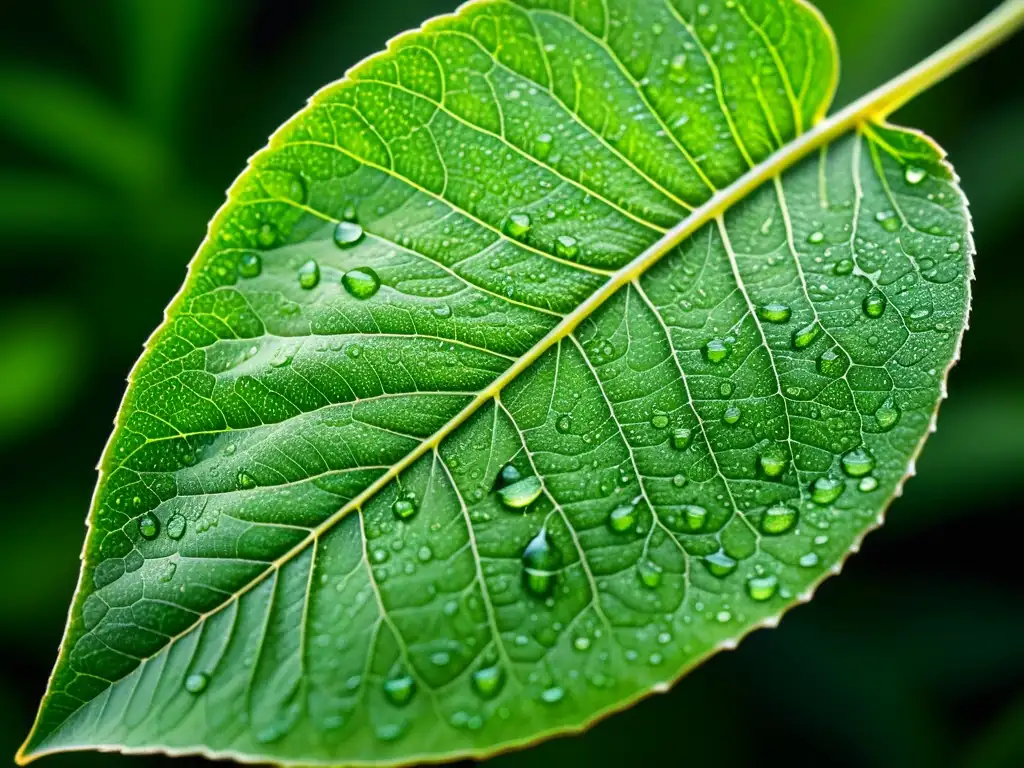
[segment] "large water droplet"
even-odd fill
[[[139,518],[137,525],[140,533],[143,537],[150,540],[156,538],[160,530],[160,524],[159,519],[155,516],[147,514]]]
[[[416,690],[416,684],[413,678],[409,675],[402,675],[386,680],[383,685],[383,690],[388,700],[393,704],[397,706],[402,706],[408,703],[413,696]]]
[[[863,311],[868,317],[875,318],[881,317],[885,312],[887,301],[884,295],[880,291],[874,290],[867,295],[863,301]]]
[[[668,426],[669,422],[669,418],[666,414],[660,413],[656,413],[651,417],[650,422],[653,427],[658,429],[662,429]]]
[[[823,242],[825,238],[824,232],[819,231],[815,231],[810,234],[807,239],[808,243],[815,244],[819,244]]]
[[[761,519],[760,527],[762,532],[769,535],[779,535],[788,531],[794,526],[797,518],[797,511],[783,504],[778,504],[770,507],[766,510]]]
[[[874,415],[877,426],[882,431],[887,431],[893,428],[898,422],[902,412],[891,398],[885,401],[876,411]]]
[[[578,241],[573,237],[566,235],[561,235],[556,239],[555,244],[556,255],[565,259],[572,259],[578,254],[579,250]]]
[[[811,345],[818,336],[820,332],[820,328],[816,321],[793,332],[792,343],[795,349],[803,349]]]
[[[719,339],[712,339],[704,346],[704,355],[708,362],[715,364],[723,362],[729,355],[731,350],[727,343],[723,340]]]
[[[333,240],[336,245],[341,248],[350,248],[359,242],[364,237],[364,229],[356,222],[342,220],[336,225],[333,234]]]
[[[927,174],[926,171],[916,166],[908,165],[905,170],[904,177],[907,183],[911,185],[916,185],[923,181]]]
[[[841,377],[845,370],[845,361],[837,348],[833,347],[822,352],[817,362],[817,369],[819,374],[833,378]]]
[[[823,476],[816,479],[811,485],[811,498],[814,503],[821,505],[828,505],[835,501],[843,492],[845,485],[841,479],[827,476]]]
[[[753,577],[749,579],[746,584],[748,595],[754,600],[760,602],[766,601],[772,597],[776,592],[778,585],[777,577],[773,575],[765,575],[767,576]]]
[[[417,513],[417,507],[414,501],[409,498],[400,498],[392,504],[392,510],[395,517],[402,520],[407,520]]]
[[[488,699],[495,697],[503,687],[505,680],[505,673],[503,668],[499,666],[492,666],[479,669],[472,674],[472,683],[475,690],[481,697]]]
[[[244,278],[254,278],[261,274],[262,268],[262,258],[259,253],[251,252],[246,252],[240,258],[238,268],[239,275]]]
[[[530,231],[532,224],[528,214],[511,214],[506,221],[504,227],[505,233],[511,237],[518,239],[522,238]]]
[[[201,693],[207,688],[209,681],[209,677],[206,673],[200,672],[188,674],[185,680],[184,685],[186,691],[194,695]]]
[[[556,686],[544,690],[541,694],[541,700],[545,703],[550,704],[554,704],[560,701],[564,698],[565,693],[562,688]]]
[[[315,288],[318,284],[320,280],[320,269],[317,261],[310,259],[298,268],[298,279],[300,287],[307,290]]]
[[[187,522],[184,516],[178,513],[173,513],[167,521],[166,530],[168,537],[174,540],[180,539],[184,534],[187,526]]]
[[[637,571],[640,581],[644,586],[652,589],[657,587],[661,584],[663,570],[659,565],[648,559],[644,559],[637,563]]]
[[[780,476],[784,472],[788,461],[786,452],[780,445],[772,445],[763,450],[759,457],[759,464],[761,469],[765,476],[773,478]]]
[[[512,509],[524,509],[534,502],[541,495],[543,488],[540,479],[534,475],[510,483],[498,490],[499,497],[505,506]]]
[[[556,424],[556,430],[560,433],[566,433],[570,431],[572,424],[571,417],[564,415],[557,419]]]
[[[901,221],[894,211],[879,211],[875,216],[876,221],[880,224],[885,231],[890,232],[895,232],[901,228]]]
[[[682,511],[685,527],[691,531],[699,531],[703,529],[707,521],[708,515],[707,510],[703,507],[696,505],[686,505]]]
[[[610,513],[607,521],[610,528],[616,532],[626,532],[635,529],[637,516],[635,507],[631,504],[625,504],[617,507]]]
[[[819,557],[817,553],[813,552],[809,552],[801,556],[798,561],[800,566],[807,568],[813,567],[817,565],[819,561]]]
[[[874,490],[878,487],[878,480],[872,476],[865,476],[859,481],[858,487],[861,492],[870,492]]]
[[[256,484],[255,480],[248,474],[243,471],[238,473],[236,478],[237,488],[244,490],[255,488]]]
[[[553,143],[553,136],[549,133],[545,132],[538,135],[534,142],[534,154],[538,159],[543,160],[547,158],[551,151]]]
[[[845,276],[851,274],[855,266],[855,264],[853,260],[849,258],[843,258],[836,263],[833,269],[833,273],[838,276]]]
[[[672,434],[672,447],[677,450],[684,450],[689,447],[692,441],[693,433],[691,429],[687,428],[676,428]]]
[[[380,279],[376,272],[367,266],[347,271],[342,277],[341,282],[346,291],[356,299],[365,300],[376,294],[380,287]]]
[[[728,425],[734,425],[739,421],[742,415],[741,409],[735,405],[730,405],[725,410],[722,417],[723,422]]]
[[[875,463],[874,458],[863,448],[857,448],[850,451],[842,457],[841,463],[845,473],[852,477],[861,477],[867,475],[874,469]]]
[[[556,571],[561,567],[562,559],[561,553],[555,545],[549,538],[546,528],[541,528],[537,535],[530,541],[524,550],[522,557],[522,561],[524,569],[524,585],[529,592],[538,597],[548,597],[554,589],[556,578]]]
[[[706,569],[713,575],[720,578],[727,576],[735,570],[737,565],[737,561],[724,552],[724,549],[703,557],[703,563]]]
[[[758,315],[767,322],[779,324],[788,322],[791,316],[791,308],[781,303],[774,302],[761,306],[758,310]]]

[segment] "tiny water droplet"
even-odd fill
[[[773,597],[776,592],[778,585],[777,577],[773,575],[749,578],[745,586],[749,595],[754,601],[763,602]]]
[[[416,690],[416,683],[410,675],[402,675],[385,681],[383,685],[384,692],[388,700],[393,704],[397,706],[402,706],[408,703],[413,696]]]
[[[850,451],[843,456],[841,460],[842,467],[845,473],[851,477],[861,477],[867,475],[874,469],[875,463],[873,457],[863,448],[857,448]]]
[[[401,520],[407,520],[416,514],[417,508],[413,500],[406,498],[401,498],[392,503],[392,510],[395,517]]]
[[[207,688],[209,681],[209,676],[205,673],[200,672],[190,674],[185,678],[184,686],[187,692],[196,695],[203,692]]]
[[[480,696],[486,699],[494,698],[501,690],[505,681],[505,673],[503,668],[499,666],[492,666],[488,667],[484,667],[475,671],[472,676],[472,683],[475,690]]]
[[[720,578],[724,578],[730,574],[736,569],[737,561],[733,558],[726,554],[722,549],[703,558],[703,563],[706,569],[713,575]]]
[[[762,532],[769,535],[779,535],[785,533],[793,527],[797,518],[797,511],[783,504],[781,504],[771,506],[767,509],[761,519],[761,523],[760,527]]]
[[[138,530],[143,537],[150,540],[156,538],[160,530],[160,524],[158,518],[152,515],[145,515],[138,519]]]
[[[874,477],[869,475],[862,478],[857,486],[861,492],[870,492],[874,490],[878,487],[878,480]]]
[[[791,316],[791,308],[781,303],[774,302],[761,306],[758,310],[758,315],[767,322],[778,324],[787,323]]]
[[[825,238],[824,232],[819,231],[815,231],[808,236],[807,241],[812,244],[819,244],[823,242]]]
[[[863,302],[863,311],[868,317],[875,318],[881,317],[885,312],[887,301],[884,295],[876,290],[872,290],[865,298]]]
[[[824,476],[816,479],[811,485],[811,498],[814,503],[821,505],[828,505],[835,501],[842,493],[844,489],[844,483],[841,479],[828,476]]]
[[[704,354],[706,359],[713,364],[718,364],[724,361],[730,354],[730,348],[724,340],[718,339],[712,339],[704,346]]]
[[[636,512],[635,507],[631,504],[617,506],[610,514],[607,521],[609,526],[613,531],[621,533],[635,529],[636,523]]]
[[[559,687],[552,687],[544,690],[541,694],[541,699],[544,703],[553,704],[561,701],[564,697],[564,690]]]
[[[530,217],[526,214],[511,214],[506,221],[504,228],[505,233],[511,237],[518,239],[522,238],[528,233],[532,226]]]
[[[310,259],[298,268],[298,279],[300,287],[306,290],[314,289],[320,281],[320,269],[317,261]]]
[[[512,509],[524,509],[534,502],[541,495],[543,488],[540,479],[534,475],[507,484],[498,490],[499,497],[506,507]]]
[[[240,257],[238,268],[239,275],[244,278],[254,278],[261,274],[262,268],[262,258],[259,253],[247,252]]]
[[[810,552],[800,557],[798,562],[800,566],[808,568],[816,566],[819,562],[819,558],[818,554],[814,552]]]
[[[333,242],[340,248],[350,248],[359,242],[364,237],[364,231],[361,225],[352,221],[344,220],[337,223],[333,233]]]
[[[537,535],[529,542],[523,552],[522,559],[524,570],[524,583],[527,590],[537,597],[548,597],[553,591],[556,579],[556,571],[561,567],[562,557],[561,553],[553,542],[549,540],[546,528],[541,528]]]
[[[374,270],[368,267],[362,267],[347,271],[342,277],[341,282],[346,291],[356,299],[365,300],[376,294],[380,287],[380,278]]]

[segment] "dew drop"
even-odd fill
[[[686,505],[682,510],[685,527],[691,531],[698,531],[703,529],[707,520],[708,516],[707,510],[703,507],[696,505]]]
[[[262,258],[259,253],[249,252],[243,254],[240,258],[238,266],[238,272],[241,277],[246,278],[254,278],[261,274],[262,268]]]
[[[875,318],[881,317],[885,312],[887,301],[884,295],[877,290],[873,290],[867,295],[863,301],[863,311],[868,317]]]
[[[894,427],[898,422],[901,416],[901,411],[891,398],[888,399],[876,410],[874,415],[877,426],[882,431],[888,431]]]
[[[609,515],[607,521],[609,526],[613,531],[621,533],[630,531],[636,527],[636,512],[635,507],[631,504],[627,504],[616,507]]]
[[[810,568],[816,566],[819,562],[819,558],[818,554],[814,552],[810,552],[805,554],[799,558],[799,565],[806,568]]]
[[[926,176],[926,171],[916,166],[909,165],[905,168],[904,177],[908,184],[915,186],[922,182]]]
[[[827,505],[833,503],[842,493],[845,487],[842,479],[824,476],[816,479],[811,485],[811,498],[813,502],[819,505]]]
[[[185,532],[187,526],[187,522],[184,516],[178,513],[174,513],[169,518],[167,522],[166,529],[168,537],[174,540],[181,539]]]
[[[143,515],[137,522],[139,532],[144,538],[152,540],[159,534],[160,528],[160,524],[158,518],[152,515]]]
[[[843,375],[845,367],[845,363],[842,357],[839,353],[836,348],[830,348],[821,353],[817,362],[817,369],[819,374],[835,378]]]
[[[761,306],[758,310],[758,315],[767,322],[778,324],[787,323],[791,316],[791,308],[781,303],[774,302]]]
[[[734,425],[739,421],[742,415],[742,411],[738,406],[730,405],[725,410],[723,414],[722,421],[728,425]]]
[[[645,587],[653,589],[660,585],[662,578],[663,569],[655,563],[648,559],[643,559],[637,565],[637,571],[640,581]]]
[[[874,490],[878,487],[878,480],[874,477],[869,475],[862,478],[857,486],[861,492],[870,492]]]
[[[316,287],[320,280],[320,269],[317,261],[310,259],[298,268],[298,281],[301,288],[306,290],[310,290]]]
[[[562,415],[556,422],[556,430],[560,433],[564,434],[570,431],[572,424],[571,418],[567,415]]]
[[[815,322],[814,322],[800,329],[794,331],[792,339],[793,347],[798,350],[803,349],[809,346],[813,343],[820,333],[820,326]]]
[[[733,572],[737,566],[737,561],[724,552],[724,549],[703,557],[703,563],[706,569],[713,575],[719,578],[724,578]]]
[[[824,233],[820,231],[815,231],[809,235],[807,239],[808,243],[815,244],[819,244],[824,241],[825,237]]]
[[[503,466],[498,475],[495,482],[495,487],[500,488],[518,481],[523,478],[520,472],[513,464],[508,464]]]
[[[682,488],[687,483],[687,479],[684,474],[679,473],[673,476],[672,481],[673,485],[678,488]]]
[[[561,235],[556,239],[555,244],[556,255],[565,259],[573,259],[579,252],[578,241],[573,237],[566,235]]]
[[[656,414],[651,417],[650,422],[652,426],[658,429],[662,429],[668,426],[669,422],[669,417],[664,414]]]
[[[473,687],[477,694],[486,699],[494,698],[501,690],[505,681],[505,673],[503,668],[499,666],[490,666],[481,668],[475,671],[472,676],[472,681]]]
[[[416,514],[417,508],[413,500],[408,498],[401,498],[392,503],[392,510],[395,517],[401,520],[407,520]]]
[[[687,428],[676,428],[672,434],[672,447],[677,450],[681,451],[687,449],[690,445],[692,441],[693,433],[691,429]]]
[[[673,72],[677,74],[681,73],[685,70],[687,59],[685,54],[680,53],[673,57],[670,63],[670,67]]]
[[[340,248],[350,248],[359,242],[364,237],[364,229],[357,223],[352,221],[342,220],[336,225],[333,234],[333,242]]]
[[[874,468],[875,462],[872,456],[863,448],[857,448],[850,451],[843,456],[841,460],[842,467],[845,473],[851,477],[862,477],[869,474]]]
[[[838,276],[845,276],[852,273],[855,265],[853,260],[849,258],[845,258],[838,261],[835,265],[833,269],[834,274]]]
[[[189,693],[196,695],[200,694],[207,688],[209,681],[209,676],[205,673],[199,672],[190,674],[186,678],[184,684],[185,690]]]
[[[556,686],[544,690],[541,694],[541,699],[544,703],[551,704],[559,703],[564,697],[564,690],[561,688]]]
[[[514,481],[499,489],[498,494],[503,504],[509,509],[524,509],[534,502],[541,494],[543,489],[540,479],[534,475]],[[512,466],[513,471],[518,471]]]
[[[901,228],[901,221],[893,211],[879,211],[875,216],[876,221],[880,224],[885,231],[890,232],[895,232]]]
[[[416,690],[416,684],[412,677],[408,675],[403,675],[384,681],[383,688],[386,697],[393,704],[397,706],[404,706],[410,701]]]
[[[724,361],[730,354],[730,348],[724,340],[718,339],[714,339],[706,343],[704,350],[704,356],[711,364],[718,364]]]
[[[549,540],[546,528],[541,528],[537,535],[529,542],[523,552],[522,559],[524,570],[524,585],[529,592],[538,597],[548,597],[553,591],[556,579],[556,571],[561,567],[562,555],[554,543]]]
[[[793,527],[797,518],[797,513],[794,509],[782,504],[778,504],[770,507],[766,510],[761,519],[760,527],[762,532],[769,535],[779,535],[785,533]]]
[[[553,142],[553,138],[550,133],[544,132],[537,136],[534,143],[534,154],[538,159],[543,160],[547,158],[551,151]]]
[[[526,214],[511,214],[505,222],[504,229],[505,233],[511,237],[518,239],[522,238],[528,233],[532,226],[530,217]]]
[[[750,578],[746,583],[747,592],[752,599],[759,602],[763,602],[769,600],[776,592],[778,585],[777,577],[773,575],[766,575],[768,576],[754,577]]]
[[[376,294],[380,287],[380,279],[376,272],[368,267],[361,267],[346,272],[341,279],[342,284],[346,291],[356,299],[365,300]]]
[[[772,478],[779,477],[784,471],[787,465],[787,456],[785,451],[781,446],[773,445],[765,449],[759,456],[759,463],[761,470],[765,476]]]

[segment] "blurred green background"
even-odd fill
[[[315,91],[398,33],[452,7],[453,0],[89,0],[31,0],[0,24],[0,448],[5,477],[0,534],[0,760],[8,759],[27,731],[56,653],[75,580],[95,466],[140,346],[158,322],[227,187],[252,152]],[[774,632],[761,632],[693,673],[672,691],[607,720],[586,734],[493,761],[503,766],[678,764],[689,765],[967,766],[981,768],[1024,766],[1024,580],[1020,497],[1024,491],[1024,383],[1019,326],[1024,269],[1020,241],[1024,196],[1024,92],[1020,77],[1024,45],[1017,39],[911,104],[896,119],[932,134],[950,152],[972,204],[978,247],[975,308],[961,363],[951,375],[951,397],[904,497],[892,507],[888,523],[810,605],[793,612]],[[843,104],[925,56],[995,6],[995,0],[818,0],[840,39],[844,74],[837,103]],[[201,761],[81,754],[46,759],[52,766],[189,766]]]

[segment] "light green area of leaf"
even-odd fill
[[[927,436],[965,322],[971,244],[965,204],[937,147],[921,135],[884,125],[863,126],[766,183],[673,249],[656,245],[668,229],[811,126],[828,108],[836,73],[832,40],[817,15],[795,0],[500,2],[476,2],[392,42],[388,52],[363,63],[284,126],[234,185],[178,296],[138,364],[105,454],[71,623],[27,754],[104,745],[302,763],[398,762],[486,753],[584,725],[672,682],[696,663],[808,597],[879,520]],[[644,252],[662,257],[602,302],[586,300]]]

